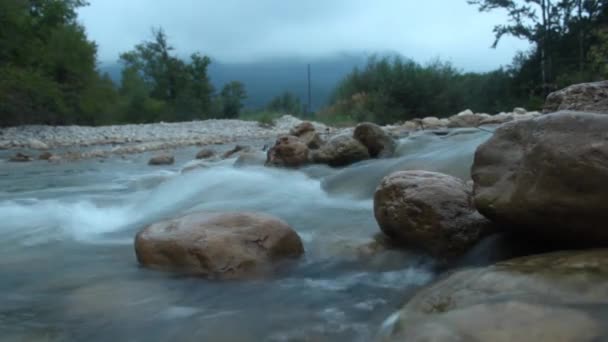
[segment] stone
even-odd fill
[[[374,197],[374,213],[381,230],[388,236],[409,246],[420,249],[442,259],[461,256],[482,238],[491,232],[492,227],[487,220],[480,215],[473,206],[470,187],[463,181],[452,176],[434,172],[413,170],[396,172],[384,178],[376,190]]]
[[[517,107],[513,109],[513,114],[518,115],[523,115],[528,113],[528,112],[525,108]]]
[[[237,145],[235,147],[227,151],[222,155],[222,159],[226,159],[230,158],[235,157],[236,154],[242,152],[248,152],[252,150],[253,149],[249,146]]]
[[[196,155],[196,159],[207,159],[212,157],[216,154],[215,153],[213,150],[207,148],[200,150]]]
[[[289,135],[285,136],[282,136],[277,139],[274,146],[268,150],[265,165],[269,166],[288,167],[298,167],[303,166],[309,163],[309,150],[306,144],[305,144],[298,138],[294,136]]]
[[[320,136],[316,131],[314,125],[310,122],[304,121],[291,129],[289,134],[297,137],[305,144],[311,149],[317,149],[324,143]]]
[[[532,119],[507,123],[499,127],[488,141],[478,147],[472,168],[472,178],[474,182],[474,202],[480,213],[500,225],[502,230],[520,235],[527,239],[536,239],[569,245],[600,246],[608,245],[608,231],[604,227],[608,221],[608,117],[600,114],[564,111],[542,116]]]
[[[501,113],[489,117],[483,120],[479,123],[480,126],[485,125],[499,125],[513,120],[514,118],[512,114],[505,113]]]
[[[273,273],[280,262],[298,258],[304,252],[302,243],[297,233],[285,222],[268,214],[243,212],[212,213],[208,212],[197,212],[174,219],[152,224],[138,233],[135,239],[135,250],[138,262],[147,267],[202,276],[211,279],[240,279],[264,276]]]
[[[347,135],[339,135],[333,137],[323,145],[320,149],[312,151],[311,155],[313,163],[326,164],[333,167],[340,167],[349,165],[361,161],[365,160],[370,158],[368,148],[351,136]]]
[[[550,253],[514,259],[488,267],[464,269],[453,273],[420,291],[395,315],[384,323],[381,341],[492,341],[551,342],[555,341],[572,342],[598,341],[607,338],[603,325],[607,317],[605,312],[592,309],[608,305],[608,250],[593,250]]]
[[[555,92],[550,93],[547,97],[543,109],[543,113],[548,113],[566,110],[580,111],[605,114],[608,114],[608,81],[595,82],[578,84],[570,86]]]
[[[440,119],[436,117],[426,117],[421,120],[421,126],[425,129],[436,129],[445,128],[449,125],[449,121]]]
[[[393,138],[388,135],[379,125],[367,122],[365,123],[361,123],[357,125],[353,133],[353,137],[367,147],[369,154],[372,158],[385,158],[390,157],[394,154],[396,147],[396,143]]]
[[[40,160],[50,160],[53,156],[53,154],[47,151],[42,153],[41,153],[38,158]]]
[[[32,161],[32,158],[28,155],[19,152],[14,155],[15,156],[10,157],[9,161],[12,162],[28,162]]]
[[[49,149],[49,146],[45,143],[37,139],[35,139],[31,138],[33,139],[28,139],[28,140],[27,144],[30,149],[42,150],[46,150]]]
[[[152,157],[149,161],[148,165],[156,166],[163,165],[170,165],[174,164],[175,160],[173,156],[168,154],[163,154]]]
[[[475,127],[479,126],[482,121],[489,118],[489,115],[479,115],[474,113],[470,110],[466,110],[462,112],[449,118],[450,123],[449,123],[448,127],[452,128],[467,127]]]

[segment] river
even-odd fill
[[[363,162],[343,169],[314,166],[298,170],[284,170],[259,167],[234,168],[231,159],[215,163],[212,167],[182,174],[179,169],[197,153],[193,147],[175,151],[176,165],[157,169],[146,165],[148,154],[56,164],[39,161],[24,164],[0,162],[0,292],[0,339],[4,341],[110,341],[368,341],[373,339],[383,321],[401,306],[415,290],[431,281],[436,276],[433,260],[409,251],[387,251],[362,257],[357,248],[366,243],[379,231],[373,215],[373,191],[381,178],[395,170],[420,169],[444,172],[467,179],[475,148],[489,137],[490,133],[474,129],[461,129],[445,135],[418,133],[401,140],[396,158]],[[232,211],[247,210],[267,212],[288,222],[302,238],[307,253],[298,264],[271,278],[252,281],[214,282],[144,269],[138,266],[133,252],[133,237],[138,230],[150,223],[196,210]],[[10,151],[1,151],[0,157],[6,158]]]

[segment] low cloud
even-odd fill
[[[491,49],[493,25],[506,21],[505,13],[480,13],[464,0],[405,1],[401,0],[308,0],[304,1],[264,0],[251,1],[245,0],[92,0],[90,6],[80,10],[80,18],[90,37],[99,44],[99,56],[102,61],[116,61],[119,53],[130,49],[136,44],[150,37],[152,27],[163,27],[177,50],[183,54],[200,51],[222,62],[248,62],[271,58],[284,57],[317,58],[344,52],[396,52],[421,62],[436,58],[450,61],[460,68],[475,71],[486,71],[509,63],[516,51],[528,49],[528,43],[506,38],[497,49]]]

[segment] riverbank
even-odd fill
[[[33,158],[42,151],[53,150],[53,154],[63,160],[74,160],[140,153],[152,151],[161,151],[184,147],[224,144],[251,139],[273,139],[280,135],[287,134],[290,129],[303,121],[291,115],[284,115],[274,121],[273,126],[253,121],[235,120],[211,120],[169,123],[134,124],[92,127],[88,126],[58,126],[34,125],[0,128],[0,150],[11,150],[24,153]],[[402,137],[412,132],[422,130],[444,130],[448,128],[476,127],[500,124],[508,121],[530,119],[541,114],[537,112],[528,112],[524,109],[516,108],[512,112],[493,115],[477,113],[467,110],[445,119],[430,116],[420,119],[415,119],[383,127],[393,136]],[[316,122],[312,122],[317,132],[324,134],[335,134],[349,132],[354,128],[337,128]]]

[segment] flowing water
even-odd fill
[[[53,165],[39,161],[23,164],[0,162],[0,341],[170,341],[368,341],[373,339],[382,321],[403,304],[415,289],[429,282],[434,276],[432,259],[405,251],[389,251],[363,256],[357,249],[379,231],[372,213],[372,192],[383,176],[400,169],[421,169],[441,171],[467,179],[475,148],[489,137],[489,133],[476,130],[458,130],[444,136],[427,133],[414,135],[401,141],[396,158],[364,162],[341,170],[318,166],[297,170],[283,170],[258,167],[234,168],[231,160],[215,163],[212,167],[182,174],[178,171],[195,153],[195,149],[176,150],[176,167],[153,168],[146,165],[147,154]],[[196,210],[232,211],[247,210],[268,212],[287,221],[303,239],[307,255],[300,262],[272,278],[252,281],[214,282],[144,269],[137,265],[133,250],[133,237],[138,230],[152,222]]]

